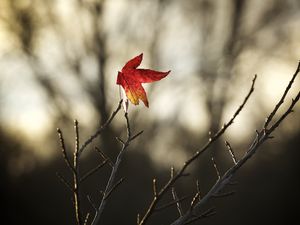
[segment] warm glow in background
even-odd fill
[[[256,0],[244,1],[224,0],[189,0],[185,1],[175,0],[105,0],[62,0],[51,1],[25,0],[0,0],[0,130],[22,146],[16,155],[8,156],[3,166],[7,168],[9,175],[17,179],[39,169],[39,165],[50,164],[60,156],[55,127],[61,127],[66,133],[66,137],[72,145],[73,132],[71,123],[74,118],[79,119],[82,140],[93,132],[103,120],[102,116],[110,113],[119,102],[119,89],[115,83],[117,74],[127,60],[143,52],[144,58],[141,67],[163,71],[172,70],[171,75],[156,84],[145,85],[151,108],[145,108],[141,103],[137,108],[130,104],[129,113],[134,130],[145,130],[144,135],[133,146],[132,152],[146,157],[157,168],[164,169],[174,165],[178,168],[189,155],[207,140],[209,130],[215,130],[228,120],[247,94],[254,74],[258,75],[255,92],[243,111],[226,134],[226,138],[239,148],[237,154],[242,154],[262,122],[279,99],[296,68],[300,55],[300,5],[298,0],[284,1],[271,0],[265,1]],[[289,137],[299,137],[299,103],[293,115],[288,118],[276,133],[276,143],[281,143]],[[118,116],[112,125],[112,134],[120,134],[124,128],[124,120],[122,116]],[[260,154],[272,161],[272,155],[280,154],[287,149],[279,149],[275,148]],[[297,78],[285,106],[300,88],[299,78]],[[0,151],[10,151],[7,146]],[[100,145],[108,141],[100,139]],[[246,169],[253,170],[252,165]]]

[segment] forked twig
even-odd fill
[[[122,142],[122,147],[118,155],[114,164],[113,165],[111,173],[105,189],[103,193],[103,197],[99,206],[96,211],[94,218],[91,224],[93,225],[97,225],[99,222],[101,216],[111,194],[119,185],[123,180],[124,179],[119,180],[116,184],[115,182],[116,176],[124,154],[131,141],[143,133],[141,131],[137,134],[132,136],[131,131],[128,115],[127,111],[124,116],[126,120],[127,134],[127,138],[125,142]]]
[[[66,164],[72,172],[74,169],[70,160],[67,154],[67,153],[64,140],[62,131],[58,128],[57,127],[57,132],[58,134],[61,147],[61,151],[62,151],[63,158]]]
[[[183,212],[182,207],[179,200],[177,193],[174,186],[171,189],[171,191],[174,202],[176,202],[177,212],[178,210],[179,216],[182,216]],[[172,165],[171,169],[170,178],[172,179],[174,176],[174,168]]]
[[[266,119],[264,126],[264,127],[266,130],[269,124],[272,120],[274,116],[280,107],[284,102],[286,96],[288,92],[292,86],[293,83],[300,70],[300,62],[299,62],[296,70],[292,78],[288,84],[281,98],[277,104],[276,105],[274,109],[269,115]]]
[[[95,149],[101,156],[105,161],[107,161],[111,168],[112,166],[113,168],[113,163],[111,159],[102,151],[97,147],[95,147]]]
[[[80,183],[84,181],[89,177],[95,173],[105,165],[107,164],[108,160],[104,160],[101,164],[98,165],[94,168],[90,170],[80,178]]]

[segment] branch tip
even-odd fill
[[[171,165],[170,174],[171,180],[174,176],[174,167],[172,166]]]
[[[154,178],[153,181],[153,191],[154,197],[157,197],[157,187],[156,184],[157,186],[156,182],[156,178]]]

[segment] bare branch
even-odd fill
[[[117,114],[121,108],[122,104],[122,100],[120,100],[118,105],[116,109],[111,115],[105,123],[93,134],[87,139],[81,147],[80,147],[79,151],[80,155],[88,145],[103,132],[106,128],[112,121]]]
[[[139,225],[144,225],[152,214],[158,202],[162,197],[172,186],[179,178],[181,178],[188,166],[193,162],[212,145],[227,129],[233,122],[234,120],[240,112],[244,107],[249,98],[253,92],[254,91],[254,87],[257,76],[255,75],[253,79],[252,78],[252,83],[249,91],[243,101],[227,124],[225,123],[221,129],[212,137],[209,140],[202,148],[201,150],[195,152],[193,156],[184,163],[184,164],[174,177],[169,179],[169,180],[163,187],[160,191],[157,196],[157,198],[153,199],[148,208],[146,212],[142,218]]]
[[[170,178],[172,179],[174,176],[174,167],[172,166],[170,170]]]
[[[87,225],[89,217],[90,217],[90,213],[87,213],[84,221],[84,225]]]
[[[120,137],[116,137],[117,142],[118,140],[123,146],[125,144],[125,140],[124,142]]]
[[[173,222],[172,225],[181,225],[185,224],[190,221],[189,219],[199,212],[202,207],[210,198],[218,196],[223,197],[221,196],[226,196],[233,193],[219,193],[226,185],[231,183],[231,179],[240,168],[255,154],[257,150],[265,141],[269,139],[270,136],[288,115],[292,112],[295,105],[299,100],[300,96],[300,92],[299,91],[295,99],[293,99],[290,105],[283,115],[277,120],[271,128],[267,130],[264,125],[260,131],[256,131],[256,136],[252,142],[250,146],[243,157],[233,166],[227,170],[225,174],[221,177],[203,198],[197,203],[192,211],[187,211],[184,215]],[[269,117],[272,118],[274,113],[274,109],[270,114]],[[299,71],[299,64],[296,73],[300,72]],[[281,105],[280,104],[281,99],[277,104],[277,105]],[[287,85],[290,86],[291,82]],[[282,95],[286,95],[286,92]],[[294,79],[294,75],[292,79]],[[285,98],[280,98],[283,99]]]
[[[230,154],[234,164],[237,164],[237,160],[233,150],[229,142],[225,141],[225,144]]]
[[[264,127],[266,130],[269,124],[272,120],[274,116],[280,107],[284,102],[285,98],[287,94],[291,88],[294,81],[300,70],[300,62],[299,62],[296,70],[292,78],[289,82],[289,83],[286,88],[281,98],[277,104],[276,105],[274,109],[266,119],[264,126]]]
[[[199,193],[198,197],[198,201],[202,200],[201,199],[201,194],[200,189],[199,180],[197,180],[196,183],[197,193]]]
[[[102,162],[102,163],[98,165],[94,168],[89,171],[85,174],[83,175],[79,182],[82,182],[86,180],[87,178],[95,173],[101,168],[105,165],[106,165],[108,161],[106,158],[106,160]]]
[[[57,176],[64,185],[73,193],[73,189],[71,185],[61,174],[57,172],[56,174]]]
[[[76,120],[74,120],[74,124],[75,136],[75,149],[74,153],[78,155],[76,157],[78,156],[79,148],[79,134],[78,121]],[[74,162],[73,162],[74,164],[76,163]]]
[[[137,217],[137,225],[140,223],[140,214],[138,212]]]
[[[198,220],[209,217],[216,214],[216,212],[214,208],[211,208],[209,209],[203,213],[199,216],[197,216],[191,219],[185,223],[185,225],[188,224],[192,223]]]
[[[157,189],[156,184],[156,180],[154,177],[153,182],[153,193],[155,199],[157,196]]]
[[[128,113],[126,112],[124,116],[126,120],[127,132],[127,140],[123,143],[121,144],[123,145],[112,168],[112,170],[103,195],[102,201],[97,209],[95,216],[91,224],[94,225],[98,224],[99,221],[108,200],[108,198],[113,191],[122,183],[123,179],[123,178],[114,185],[115,178],[124,155],[125,151],[129,145],[131,141],[136,137],[141,134],[141,132],[134,136],[134,138],[131,135],[130,123],[129,122]]]
[[[211,197],[220,198],[230,196],[236,193],[234,192],[236,191],[232,191],[230,192],[221,193],[215,194]]]
[[[111,159],[102,151],[97,147],[95,147],[95,149],[101,156],[105,161],[107,161],[111,168],[112,166],[113,168],[113,163]]]
[[[211,157],[211,159],[213,163],[213,165],[215,169],[218,179],[220,179],[221,175],[220,177],[220,173],[215,160],[214,157]]]
[[[290,105],[283,115],[271,126],[272,127],[267,130],[267,131],[265,130],[266,134],[267,132],[268,138],[272,138],[273,137],[269,135],[281,124],[281,123],[289,114],[293,112],[293,109],[295,105],[299,100],[300,96],[300,90],[294,99],[293,98],[291,103]]]
[[[191,202],[191,205],[190,210],[192,210],[199,199],[200,194],[198,191],[193,198]]]
[[[66,150],[63,136],[62,131],[58,128],[57,127],[57,132],[58,134],[61,147],[62,154],[65,161],[65,162],[72,172],[74,169],[68,156]]]
[[[81,213],[81,206],[80,195],[79,176],[79,134],[78,121],[76,120],[74,120],[75,140],[75,145],[73,162],[73,166],[74,170],[73,171],[73,188],[74,204],[76,219],[78,225],[82,225],[83,223]]]
[[[97,211],[97,209],[96,205],[91,198],[90,195],[87,195],[87,198],[89,202],[95,211]]]
[[[189,196],[185,196],[180,198],[177,198],[177,199],[166,204],[159,207],[155,208],[155,212],[160,211],[176,204],[176,205],[181,202],[191,197],[190,194]],[[182,209],[180,208],[181,211],[180,211],[182,214]]]
[[[142,131],[139,132],[131,137],[130,140],[131,141],[132,141],[144,132]]]
[[[182,216],[182,208],[178,197],[174,186],[171,189],[172,196],[174,201],[176,204],[177,210],[179,214],[179,216]],[[173,179],[174,175],[174,168],[172,165],[170,172],[170,179]]]
[[[127,139],[130,140],[131,136],[131,130],[129,121],[128,114],[129,113],[125,112],[125,115],[124,115],[126,119],[127,127]]]
[[[102,167],[108,162],[112,168],[114,165],[110,159],[106,155],[96,148],[96,149],[104,159],[104,162],[88,172],[80,179],[79,176],[79,160],[80,156],[83,151],[95,138],[99,136],[102,132],[112,121],[121,108],[122,100],[121,100],[118,105],[115,111],[111,115],[105,123],[92,135],[87,139],[81,147],[79,143],[79,132],[78,121],[74,119],[75,141],[75,145],[73,155],[73,165],[67,154],[62,133],[59,127],[57,130],[60,142],[63,157],[67,165],[72,172],[73,176],[73,185],[69,184],[62,176],[58,175],[60,179],[73,193],[73,203],[74,205],[77,224],[80,225],[86,223],[87,219],[83,221],[81,213],[80,192],[80,183],[97,171]],[[129,141],[126,145],[126,148],[129,143]]]
[[[172,196],[173,198],[175,203],[176,203],[177,210],[179,214],[179,216],[182,216],[182,211],[183,213],[182,208],[180,203],[180,199],[179,199],[175,189],[175,187],[173,187],[171,188]],[[182,197],[181,199],[183,200]]]
[[[115,189],[123,182],[125,178],[121,178],[111,189],[105,196],[106,199],[110,196]]]

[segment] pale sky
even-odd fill
[[[140,105],[137,109],[133,107],[129,110],[140,110],[147,116],[155,118],[163,123],[175,111],[180,111],[180,118],[177,122],[185,126],[192,131],[201,133],[207,126],[206,112],[201,107],[203,101],[198,90],[188,89],[182,89],[181,84],[193,83],[197,61],[193,55],[197,38],[193,36],[193,26],[184,18],[184,14],[177,13],[182,9],[174,7],[169,9],[170,15],[174,14],[174,20],[165,20],[166,26],[161,43],[161,66],[160,70],[172,70],[170,77],[156,85],[150,100],[151,108],[146,110]],[[55,129],[51,119],[53,113],[45,95],[34,80],[30,69],[24,60],[24,56],[15,51],[15,43],[7,33],[4,25],[0,22],[0,78],[1,122],[11,130],[19,132],[31,141],[43,138],[47,134]],[[239,138],[251,135],[256,128],[251,119],[257,110],[255,102],[259,98],[269,111],[280,97],[287,83],[294,72],[300,56],[300,32],[299,28],[300,20],[299,14],[285,25],[291,30],[290,40],[274,52],[266,59],[261,51],[257,50],[245,52],[242,57],[243,61],[237,68],[238,72],[243,75],[238,78],[236,87],[240,87],[239,94],[234,101],[230,103],[226,110],[224,121],[230,117],[233,111],[240,103],[247,92],[254,74],[258,74],[258,78],[255,95],[238,118],[234,126],[229,130],[228,135],[233,139],[239,132]],[[57,43],[57,39],[49,32],[45,31],[44,42],[41,43],[39,51],[51,72],[51,79],[55,82],[73,99],[71,111],[74,118],[79,118],[81,123],[86,126],[93,121],[95,115],[91,104],[80,91],[80,86],[69,71],[63,68],[63,62],[60,55],[60,47]],[[123,51],[118,56],[117,52],[125,41],[114,34],[120,25],[122,17],[118,17],[128,8],[124,1],[108,1],[105,13],[106,29],[112,33],[109,41],[115,44],[109,50],[112,56],[107,66],[107,74],[111,74],[111,79],[108,80],[110,102],[118,102],[118,88],[115,84],[115,78],[123,63],[137,53],[144,52],[145,48],[138,44]],[[80,51],[81,47],[77,28],[76,24],[81,17],[83,24],[87,24],[85,31],[89,31],[88,19],[83,11],[79,16],[71,1],[60,1],[57,8],[61,13],[61,19],[65,27],[65,32],[70,38],[74,36],[75,45],[71,42],[68,51]],[[85,74],[93,81],[96,69],[92,58],[86,58]],[[284,130],[291,132],[295,129],[299,129],[299,125],[286,122]],[[146,53],[141,67],[147,68],[149,65]],[[296,93],[300,86],[299,77],[292,92]],[[162,159],[159,152],[151,156],[158,160]],[[169,160],[174,161],[173,157],[185,159],[175,154]],[[180,36],[176,36],[179,26],[181,30]],[[166,146],[170,140],[164,138]],[[38,152],[42,155],[46,152]],[[184,153],[178,151],[179,155]]]

